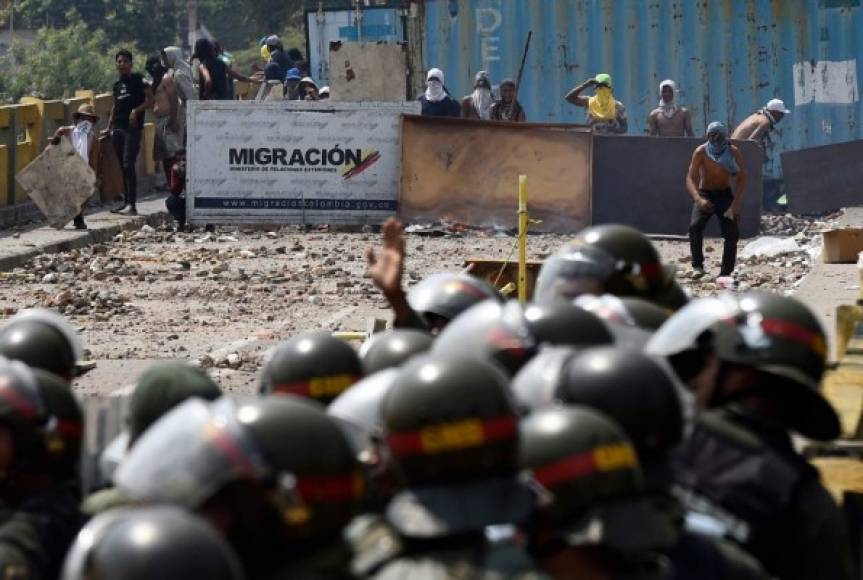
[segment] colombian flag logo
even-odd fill
[[[346,165],[342,173],[343,180],[348,180],[360,174],[372,166],[380,160],[381,156],[378,150],[364,150],[362,152],[362,159],[358,164]]]

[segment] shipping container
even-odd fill
[[[534,32],[519,96],[531,122],[584,122],[584,110],[564,102],[564,95],[576,85],[602,71],[612,75],[616,97],[626,105],[630,134],[645,134],[647,114],[658,105],[658,83],[668,78],[676,80],[680,89],[679,102],[691,110],[696,134],[702,134],[709,121],[720,120],[733,127],[774,97],[783,99],[793,113],[778,125],[768,152],[767,175],[780,176],[779,152],[863,138],[858,64],[863,58],[863,11],[860,0],[425,0],[424,5],[423,61],[426,68],[443,68],[448,89],[457,98],[469,93],[476,71],[488,70],[495,85],[506,77],[516,77],[528,31]]]

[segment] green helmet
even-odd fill
[[[279,345],[262,371],[260,390],[262,394],[289,394],[301,396],[327,404],[363,376],[362,367],[359,357],[354,349],[345,342],[324,331],[316,331],[295,336]]]
[[[724,362],[751,367],[774,378],[765,387],[764,393],[770,393],[783,405],[789,426],[803,435],[813,439],[828,440],[836,438],[840,432],[839,419],[834,409],[819,391],[826,364],[827,346],[826,336],[818,320],[808,308],[794,298],[760,292],[750,292],[737,297],[738,313],[729,323],[718,327],[715,342],[717,356]]]
[[[142,436],[119,467],[115,479],[118,487],[135,500],[176,504],[195,510],[237,483],[255,482],[254,486],[242,490],[245,495],[254,495],[245,502],[268,506],[260,515],[278,526],[280,538],[296,540],[336,534],[355,514],[364,492],[364,481],[351,447],[338,426],[317,403],[296,396],[271,396],[260,398],[221,399],[209,403],[199,399],[189,399],[169,412]],[[241,515],[247,519],[257,517],[257,513]]]
[[[359,356],[362,363],[364,374],[369,375],[389,367],[398,367],[413,356],[426,351],[431,347],[433,340],[431,334],[422,331],[411,329],[394,329],[382,333],[374,334],[359,348]]]
[[[653,457],[663,456],[683,438],[683,411],[678,391],[673,379],[657,361],[638,351],[617,347],[589,349],[572,358],[564,369],[557,391],[557,398],[566,404],[588,406],[605,414],[622,427],[638,450],[644,465]]]
[[[580,232],[571,243],[577,246],[587,246],[601,249],[613,258],[615,272],[604,280],[607,293],[619,296],[634,296],[651,297],[664,287],[669,277],[668,273],[663,267],[659,254],[649,239],[635,228],[617,224],[591,226]]]
[[[680,521],[666,513],[662,506],[643,493],[644,483],[635,450],[626,435],[610,418],[595,410],[584,407],[542,409],[522,420],[521,464],[532,474],[539,497],[539,512],[535,521],[537,533],[533,540],[533,551],[541,558],[568,546],[579,547],[602,547],[610,550],[615,562],[625,561],[628,554],[649,556],[652,551],[664,551],[675,545],[680,536]],[[667,577],[624,573],[619,577]]]
[[[434,355],[413,360],[401,370],[383,404],[383,415],[387,447],[408,486],[481,479],[515,474],[518,434],[516,413],[507,392],[507,377],[495,364],[483,360],[452,355]]]
[[[584,294],[601,294],[605,292],[605,283],[616,271],[616,263],[613,256],[604,249],[587,245],[570,243],[565,245],[543,262],[537,279],[534,295],[535,302],[546,302],[554,300],[570,300]]]
[[[69,381],[76,375],[76,363],[81,355],[80,340],[74,330],[64,318],[52,311],[41,309],[30,309],[21,311],[0,328],[0,355],[10,359],[19,360],[31,367],[49,371]]]
[[[49,462],[44,427],[48,420],[48,415],[40,391],[37,380],[31,369],[19,361],[12,361],[0,357],[0,422],[10,430],[14,452],[9,472],[43,471]]]
[[[176,508],[162,506],[133,509],[112,510],[90,521],[79,534],[67,557],[62,576],[63,580],[107,579],[118,580],[185,580],[193,578],[217,580],[242,580],[244,576],[237,558],[218,532],[196,516]]]
[[[72,478],[78,475],[84,436],[84,416],[81,408],[68,384],[59,377],[41,369],[32,369],[38,391],[45,407],[46,414],[49,418],[44,427],[47,469],[62,478]]]
[[[130,436],[130,443],[136,441],[153,423],[170,410],[187,399],[196,397],[207,400],[217,400],[222,394],[217,384],[202,370],[180,361],[166,361],[154,364],[141,376],[130,398],[128,417]]]
[[[433,354],[443,356],[466,356],[498,362],[511,374],[515,374],[536,352],[536,341],[529,331],[522,306],[515,301],[501,303],[496,300],[487,300],[472,307],[457,318],[444,329],[435,341],[431,350]]]
[[[613,337],[604,323],[595,315],[571,303],[562,301],[553,301],[545,303],[527,305],[524,310],[524,316],[528,330],[538,344],[565,345],[580,347],[594,346],[613,343]]]
[[[430,325],[437,326],[434,322],[443,323],[451,321],[463,312],[479,302],[489,299],[504,300],[495,288],[485,281],[469,274],[461,273],[444,272],[431,275],[408,290],[407,300],[411,308],[426,319]]]
[[[657,294],[652,297],[652,302],[661,307],[673,313],[685,306],[690,300],[688,295],[682,286],[674,279],[670,278],[665,285],[661,288]]]
[[[643,488],[643,480],[636,453],[626,435],[614,422],[598,411],[584,407],[567,407],[540,410],[524,418],[521,423],[520,463],[540,486],[540,519],[549,527],[566,528],[579,521],[604,502],[619,498],[637,495]]]

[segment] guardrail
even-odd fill
[[[28,202],[27,196],[15,182],[15,174],[28,165],[44,148],[59,126],[72,124],[73,115],[82,104],[89,103],[94,106],[99,117],[97,128],[101,130],[106,128],[113,102],[112,94],[98,94],[88,90],[78,90],[74,98],[59,100],[44,100],[34,97],[23,97],[18,104],[0,106],[0,209],[20,205]],[[139,158],[138,174],[150,176],[155,174],[156,166],[153,156],[155,125],[151,122],[146,122],[144,128],[143,154]]]

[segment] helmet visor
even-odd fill
[[[735,302],[730,296],[702,298],[689,303],[672,316],[655,332],[647,344],[645,350],[649,354],[666,357],[676,354],[694,347],[699,336],[709,329],[718,322],[735,317],[737,310]]]
[[[199,399],[190,399],[171,411],[150,428],[135,445],[118,470],[116,478],[117,485],[137,499],[178,504],[188,508],[196,508],[225,484],[238,479],[259,478],[266,476],[266,465],[256,445],[235,417],[236,403],[229,399],[223,398],[209,404]]]

